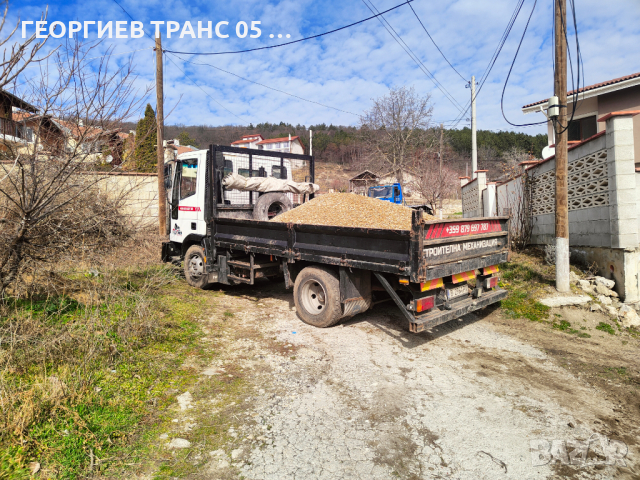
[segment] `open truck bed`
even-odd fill
[[[245,283],[253,285],[257,278],[284,275],[286,288],[294,287],[294,297],[299,314],[304,321],[319,326],[329,326],[337,322],[336,318],[350,316],[366,310],[372,305],[372,292],[386,292],[401,310],[412,332],[420,332],[506,298],[507,292],[497,287],[498,264],[507,261],[509,246],[509,218],[503,217],[424,221],[422,211],[412,211],[412,230],[382,230],[285,223],[220,217],[216,212],[222,206],[210,200],[220,197],[220,175],[213,174],[207,161],[210,195],[205,203],[205,215],[210,219],[207,223],[207,233],[200,240],[204,258],[203,280],[197,286],[215,282],[227,284]],[[318,297],[327,303],[333,281],[338,288],[340,312],[334,313],[332,322],[314,322],[309,310],[316,307],[322,310]],[[178,246],[170,242],[163,245],[163,260],[168,261],[177,255],[185,256],[185,265],[192,260],[188,256],[188,245]],[[304,285],[298,286],[302,279],[312,286],[307,289],[309,298],[305,301]],[[210,150],[210,158],[228,147],[216,147]],[[306,280],[313,268],[317,275]],[[314,290],[319,282],[322,288]]]

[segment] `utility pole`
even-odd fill
[[[163,71],[161,39],[160,34],[156,38],[156,44],[155,48],[156,54],[156,85],[157,107],[156,111],[157,127],[157,170],[158,192],[158,209],[159,231],[160,235],[165,235],[169,233],[169,225],[167,222],[166,195],[164,179],[164,167],[163,122]]]
[[[472,179],[475,179],[477,175],[476,172],[478,170],[477,159],[477,149],[476,126],[476,101],[475,86],[476,88],[475,76],[472,76],[470,88],[471,92],[471,124],[472,146]]]
[[[568,152],[567,97],[567,48],[565,32],[566,28],[566,0],[555,0],[555,64],[554,93],[558,97],[559,113],[554,126],[556,134],[555,161],[556,194],[555,213],[556,259],[556,289],[560,292],[570,292],[569,271],[569,236],[568,213]]]
[[[441,129],[440,141],[439,162],[439,216],[441,220],[443,217],[443,212],[442,183],[442,178],[443,156],[443,123],[440,124]]]
[[[311,129],[309,130],[310,140],[309,155],[311,156],[313,155],[312,151],[313,137],[313,133]]]

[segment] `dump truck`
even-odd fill
[[[240,158],[248,166],[246,176],[251,177],[260,165],[288,165],[294,180],[313,182],[315,169],[313,156],[212,145],[208,149],[183,154],[166,169],[172,227],[169,241],[162,244],[162,261],[183,264],[186,281],[196,288],[206,288],[214,284],[260,286],[260,279],[283,279],[285,288],[293,290],[293,298],[299,318],[306,323],[318,327],[329,327],[344,319],[366,311],[379,301],[394,301],[413,333],[421,332],[499,301],[508,293],[499,287],[499,265],[509,258],[509,217],[475,218],[431,221],[419,210],[412,211],[411,228],[406,230],[369,229],[320,225],[285,223],[253,219],[251,212],[266,194],[256,193],[243,197],[247,203],[234,204],[227,199],[233,192],[225,191],[223,178],[230,158]],[[292,208],[313,198],[314,194],[290,197]]]
[[[424,204],[407,204],[402,187],[401,183],[394,183],[390,185],[372,186],[368,188],[368,197],[374,198],[396,204],[405,206],[415,210],[421,210],[433,216],[433,211],[430,205]]]

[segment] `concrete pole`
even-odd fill
[[[310,140],[309,155],[311,156],[313,155],[312,151],[313,135],[312,130],[309,130],[310,136]]]
[[[566,0],[555,0],[555,62],[556,66],[554,82],[554,92],[560,102],[559,115],[554,125],[556,133],[555,162],[556,191],[555,218],[556,253],[556,289],[560,292],[570,292],[569,271],[569,235],[568,212],[568,155],[567,80],[567,49],[565,32],[566,24]]]
[[[472,170],[471,174],[473,179],[477,177],[476,170],[478,170],[477,159],[477,149],[476,126],[476,101],[475,86],[476,88],[475,76],[472,76],[470,89],[471,91],[471,124],[472,146]]]
[[[441,220],[443,217],[443,212],[442,183],[442,178],[443,156],[443,125],[442,122],[440,126],[441,130],[440,140],[439,161],[439,191],[440,189],[439,196],[439,216]]]
[[[156,44],[155,48],[156,54],[156,85],[157,107],[156,111],[157,127],[157,170],[158,192],[158,209],[159,231],[160,235],[165,235],[169,233],[167,220],[166,195],[164,180],[164,161],[163,128],[163,71],[161,38],[158,34],[156,38]]]

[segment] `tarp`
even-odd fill
[[[309,194],[317,192],[319,188],[318,184],[306,183],[300,183],[288,180],[277,179],[273,177],[254,177],[248,178],[235,173],[230,173],[222,180],[222,184],[226,189],[231,190],[266,192],[281,192],[299,194]]]

